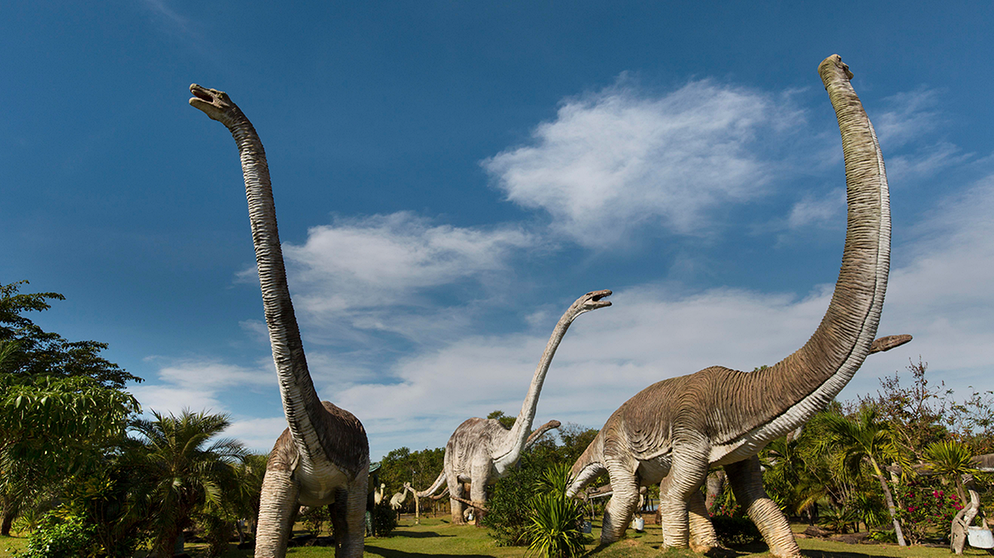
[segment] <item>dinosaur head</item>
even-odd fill
[[[611,301],[605,299],[612,294],[612,290],[601,290],[590,292],[584,295],[573,304],[576,311],[577,316],[583,313],[601,308],[607,307],[612,305]]]
[[[211,118],[228,126],[234,121],[235,117],[241,114],[238,108],[223,91],[205,88],[196,84],[192,84],[189,89],[194,96],[189,101],[190,105],[202,111]]]

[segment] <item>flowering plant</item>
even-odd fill
[[[948,539],[952,520],[957,512],[964,507],[959,497],[942,489],[915,482],[896,486],[896,493],[898,518],[901,522],[903,532],[909,543],[918,544],[929,538]]]

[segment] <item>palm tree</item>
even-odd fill
[[[960,501],[964,503],[968,500],[963,483],[963,475],[977,473],[978,469],[972,463],[972,453],[966,445],[955,441],[943,441],[930,443],[926,448],[924,454],[925,459],[932,471],[944,478],[953,482],[956,488]]]
[[[858,473],[863,464],[869,465],[875,478],[879,481],[894,528],[899,545],[906,546],[900,523],[898,519],[893,497],[879,462],[885,459],[895,459],[903,462],[903,458],[886,423],[878,422],[876,408],[867,406],[863,408],[852,418],[834,414],[829,414],[824,417],[824,422],[828,436],[826,447],[839,450],[839,457],[844,470],[854,474]]]
[[[227,415],[196,413],[185,410],[178,416],[153,413],[154,420],[137,420],[132,423],[132,429],[139,434],[145,454],[142,459],[144,472],[152,487],[154,537],[152,554],[158,558],[171,558],[180,533],[190,524],[191,515],[199,509],[217,507],[222,504],[222,494],[237,489],[237,476],[234,464],[247,454],[240,442],[227,438],[210,441],[230,425]]]

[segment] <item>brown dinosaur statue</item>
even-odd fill
[[[285,415],[289,426],[278,439],[269,457],[263,483],[255,549],[256,558],[284,557],[298,507],[330,505],[337,557],[361,558],[364,547],[364,521],[369,463],[369,447],[364,427],[354,415],[318,397],[309,374],[288,288],[278,231],[269,173],[263,146],[252,124],[225,93],[193,84],[190,104],[226,126],[234,137],[240,154],[264,307]]]
[[[889,269],[890,247],[889,195],[883,161],[876,135],[849,81],[853,76],[837,54],[821,62],[819,71],[837,115],[842,136],[847,183],[848,223],[841,270],[828,311],[812,337],[801,349],[771,367],[749,373],[716,366],[685,376],[663,380],[641,391],[615,411],[572,469],[574,479],[569,492],[572,496],[600,472],[607,470],[614,491],[604,515],[601,543],[613,542],[623,536],[637,502],[639,487],[660,483],[660,512],[665,547],[689,548],[702,553],[718,545],[700,489],[710,465],[723,465],[738,503],[744,507],[776,557],[801,556],[784,514],[764,492],[757,453],[770,441],[799,427],[837,395],[853,376],[870,351],[880,317]]]
[[[551,335],[532,380],[521,410],[510,430],[494,419],[470,418],[457,427],[446,445],[443,463],[443,470],[430,489],[417,493],[419,497],[427,496],[435,492],[444,480],[448,485],[452,520],[454,524],[464,524],[465,491],[462,483],[470,483],[470,499],[479,506],[486,502],[485,487],[504,475],[518,460],[528,441],[542,387],[551,362],[558,347],[572,322],[579,316],[589,311],[610,306],[612,302],[604,300],[613,293],[609,290],[601,290],[587,293],[577,299],[563,314]]]

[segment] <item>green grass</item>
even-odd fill
[[[484,528],[452,525],[447,518],[422,519],[421,525],[413,525],[413,519],[405,517],[390,537],[365,539],[366,558],[435,557],[501,558],[526,556],[526,549],[522,547],[496,547]],[[812,558],[947,558],[953,555],[948,548],[918,547],[901,547],[890,544],[856,545],[816,539],[797,539],[804,556]],[[586,556],[593,558],[697,558],[701,556],[687,550],[671,550],[661,554],[659,549],[662,539],[658,526],[648,525],[645,533],[629,531],[626,539],[602,548],[598,548],[599,526],[596,522],[594,531],[586,546]],[[738,558],[769,557],[764,544],[756,544],[751,546],[715,551],[710,558]],[[334,549],[330,547],[289,548],[288,555],[297,558],[320,557],[329,558],[334,556]],[[13,551],[25,549],[27,537],[0,538],[0,558],[14,557]],[[252,552],[248,550],[235,550],[234,545],[224,558],[251,558]],[[963,556],[973,557],[990,556],[986,551],[968,547]],[[187,545],[187,551],[196,556],[199,545]]]

